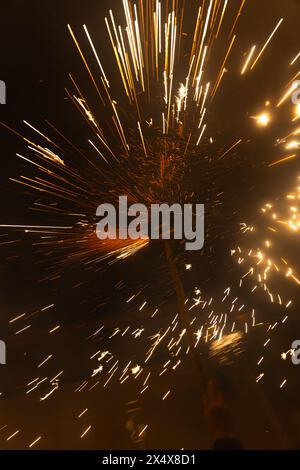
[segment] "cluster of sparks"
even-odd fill
[[[51,123],[47,121],[48,131],[39,129],[28,121],[23,122],[35,138],[19,135],[27,145],[26,154],[17,154],[19,158],[34,168],[38,175],[11,178],[35,197],[32,210],[54,221],[53,225],[2,225],[1,229],[21,233],[23,243],[29,237],[37,251],[51,266],[42,281],[56,281],[62,278],[67,264],[81,264],[86,269],[101,270],[104,264],[114,264],[149,246],[149,240],[128,241],[110,240],[99,242],[95,234],[95,209],[100,202],[114,202],[119,195],[126,194],[132,202],[154,203],[193,199],[193,192],[182,188],[183,177],[191,160],[199,157],[203,143],[212,144],[215,140],[209,134],[209,110],[230,70],[230,60],[237,42],[239,18],[246,6],[246,0],[241,0],[229,28],[225,15],[232,12],[229,0],[211,0],[200,2],[192,35],[184,33],[187,4],[185,0],[141,0],[134,2],[123,0],[125,26],[119,26],[111,10],[105,22],[123,89],[121,93],[116,92],[101,60],[97,45],[85,24],[83,30],[90,54],[85,53],[76,33],[69,24],[68,30],[93,87],[98,105],[92,107],[73,75],[69,76],[73,90],[66,89],[66,94],[82,117],[90,132],[87,153],[83,151]],[[272,342],[272,332],[286,324],[292,300],[271,286],[273,277],[281,276],[299,285],[299,276],[288,260],[274,249],[274,238],[285,237],[284,231],[296,232],[300,231],[300,218],[297,204],[300,193],[300,188],[288,194],[280,208],[268,203],[261,210],[267,218],[267,236],[261,244],[249,246],[248,237],[262,238],[255,227],[241,223],[241,243],[230,251],[241,275],[218,295],[208,296],[197,286],[184,302],[189,313],[194,345],[186,343],[187,331],[183,328],[178,314],[165,315],[164,326],[156,323],[161,310],[140,290],[128,296],[125,307],[133,305],[143,318],[138,326],[124,323],[114,327],[101,323],[84,338],[90,345],[90,369],[84,378],[74,386],[73,393],[84,395],[87,402],[90,391],[109,387],[115,380],[121,384],[133,382],[138,397],[150,392],[152,383],[162,379],[161,398],[163,402],[173,395],[171,374],[185,362],[191,348],[200,348],[205,342],[212,356],[224,355],[228,350],[240,355],[242,340],[253,328],[262,327],[265,332],[264,351]],[[67,372],[55,364],[56,352],[51,351],[41,358],[33,375],[24,386],[24,394],[36,396],[37,401],[54,400]],[[46,336],[63,335],[64,324],[51,322],[51,315],[55,307],[54,303],[38,308],[30,313],[20,313],[10,318],[9,325],[14,336],[23,337],[33,329],[35,317],[48,315]],[[252,117],[261,128],[271,126],[274,113],[288,103],[295,88],[293,84],[300,73],[293,73],[300,53],[289,62],[292,74],[283,92],[272,109],[272,101],[266,102],[260,113]],[[240,74],[242,79],[263,61],[263,57],[285,21],[281,17],[261,45],[252,45],[242,59]],[[268,301],[281,307],[282,316],[271,321],[260,318],[260,311],[244,302],[242,290],[245,286],[254,297],[260,289]],[[278,138],[273,145],[281,152],[294,152],[269,163],[270,167],[297,157],[299,129],[292,128],[289,134]],[[248,140],[243,135],[205,161],[212,168],[221,165]],[[133,341],[143,346],[138,360],[120,357],[118,350],[123,343],[128,348]],[[207,70],[214,52],[214,44],[226,44],[215,74]],[[6,423],[0,430],[6,442],[22,435],[22,429],[11,430]],[[166,359],[156,373],[151,370],[151,361],[161,349]],[[46,427],[24,446],[37,447],[42,439],[47,440]],[[265,376],[262,368],[265,355],[265,351],[258,360],[257,383]],[[92,424],[88,425],[77,434],[81,440],[87,438],[93,431]],[[10,232],[4,234],[3,246],[19,244],[19,240],[12,240]],[[84,160],[84,166],[71,164],[69,154]],[[291,117],[292,127],[300,116],[300,111],[297,105]],[[82,406],[78,419],[88,415],[88,406]],[[105,117],[101,123],[96,106],[100,107]],[[183,56],[188,35],[190,43],[188,53]],[[148,428],[147,424],[140,431],[140,438]],[[283,377],[280,387],[284,387],[288,381]],[[187,271],[192,270],[193,264],[186,264]],[[282,358],[293,351],[282,352]]]

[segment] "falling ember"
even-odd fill
[[[88,408],[87,408],[81,412],[78,416],[78,418],[81,418],[88,410]]]
[[[256,47],[256,45],[254,45],[251,49],[248,55],[241,71],[241,75],[244,75],[248,67],[252,57],[255,51]]]
[[[10,435],[6,440],[9,441],[13,438],[18,434],[19,434],[20,431],[18,429],[17,431]]]
[[[280,26],[284,19],[285,18],[281,18],[270,35],[260,51],[251,67],[252,70],[256,65],[259,60],[263,54],[263,53],[272,39],[276,32]]]
[[[80,435],[81,439],[85,437],[90,430],[91,430],[92,426],[90,424],[90,427],[89,425],[81,435],[81,437]]]
[[[54,327],[48,332],[51,334],[55,332],[60,329],[60,327],[62,326],[58,325]]]
[[[283,381],[280,386],[280,388],[283,388],[287,381],[286,379],[284,380]]]
[[[170,389],[162,398],[162,400],[164,400],[169,396],[170,392]]]
[[[263,373],[261,373],[256,379],[256,383],[257,383],[263,378],[265,374]]]
[[[42,436],[40,436],[36,439],[30,444],[29,445],[28,447],[31,448],[35,446],[42,438]]]
[[[145,425],[143,429],[140,431],[139,436],[140,437],[143,435],[148,427],[148,425]]]

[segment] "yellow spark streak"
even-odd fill
[[[206,19],[203,32],[202,35],[202,37],[200,45],[198,57],[195,69],[195,73],[194,77],[193,84],[194,85],[196,77],[198,74],[198,70],[200,59],[202,54],[202,50],[206,36],[209,22],[211,11],[213,3],[213,0],[211,0],[209,6],[207,13]]]
[[[175,54],[176,47],[177,27],[175,13],[176,12],[172,11],[171,32],[170,47],[171,45],[170,58],[170,72],[169,76],[171,77],[170,81],[169,94],[170,97],[172,96],[173,80],[174,75],[173,74],[174,70]],[[171,98],[169,102],[167,118],[167,132],[168,134],[170,120],[171,100]]]
[[[256,45],[254,45],[251,49],[245,62],[243,67],[241,71],[241,75],[244,75],[250,62],[253,55],[255,51],[256,47]]]
[[[98,153],[104,160],[108,165],[108,162],[104,156],[96,146],[91,140],[88,140],[88,141]]]
[[[88,408],[84,409],[78,416],[78,418],[81,418],[88,410]]]
[[[41,440],[42,436],[40,436],[32,442],[28,447],[31,448],[38,442]]]
[[[140,75],[143,92],[144,90],[145,92],[144,76],[143,74],[144,62],[142,50],[142,45],[141,40],[139,27],[138,16],[136,6],[135,4],[134,7],[136,20],[135,18],[135,29],[136,33],[138,50],[139,64]],[[160,50],[161,48],[161,43],[160,45]]]
[[[170,390],[163,396],[162,400],[165,400],[168,396],[170,394]]]
[[[207,99],[208,93],[210,88],[210,84],[209,81],[206,85],[206,87],[204,95],[202,104],[200,109],[200,113],[202,113],[203,110]],[[200,99],[200,94],[199,97]]]
[[[86,34],[90,44],[93,51],[98,64],[105,81],[108,87],[110,87],[110,85],[103,68],[97,53],[91,38],[87,28],[86,25],[83,25],[84,30]]]
[[[217,83],[216,84],[215,89],[212,95],[212,97],[213,99],[219,87],[223,77],[226,71],[226,68],[224,67],[219,78]]]
[[[129,146],[126,140],[125,134],[120,120],[114,103],[113,101],[112,104],[117,120],[118,125],[117,128],[126,153],[128,153],[128,150]]]
[[[201,140],[205,130],[207,126],[207,124],[204,124],[201,132],[196,145],[198,146]]]
[[[158,0],[156,0],[156,11],[153,12],[154,33],[155,45],[155,57],[156,65],[157,77],[158,79],[158,75],[159,55],[159,19],[158,4]]]
[[[256,383],[257,383],[263,378],[264,374],[265,373],[261,373],[256,379]]]
[[[119,161],[115,155],[105,141],[101,136],[100,134],[97,134],[97,136],[102,143],[107,149],[116,160]]]
[[[24,317],[25,316],[27,315],[24,313],[16,317],[9,321],[10,324],[13,323],[19,319]]]
[[[164,88],[165,92],[164,99],[165,103],[168,104],[168,88],[167,73],[165,70],[163,75],[164,79]]]
[[[202,6],[200,6],[198,12],[198,14],[195,28],[194,33],[193,42],[191,52],[191,58],[193,57],[195,56],[195,52],[197,40],[199,30],[200,22],[200,18],[201,14]],[[190,63],[191,61],[191,59],[190,58]]]
[[[281,18],[279,21],[271,34],[262,48],[253,64],[252,63],[251,70],[255,67],[255,66],[262,55],[264,51],[270,42],[273,37],[280,26],[284,19],[285,18]]]
[[[291,62],[290,65],[295,65],[293,64],[297,61],[300,56],[300,51]]]
[[[295,116],[292,121],[294,122],[300,118],[300,104],[299,104],[295,106]],[[295,135],[297,135],[296,131],[294,134]]]
[[[56,304],[51,304],[41,309],[42,312],[47,310],[54,306]]]
[[[294,91],[297,89],[297,83],[293,83],[288,90],[283,96],[277,104],[276,106],[278,107],[281,106],[282,103],[288,99],[293,92]]]
[[[59,325],[55,327],[48,332],[51,334],[59,329],[60,329],[60,325]]]
[[[206,108],[204,108],[203,113],[202,113],[198,127],[199,129],[202,125],[202,123],[206,112]]]
[[[213,99],[216,93],[221,81],[226,69],[225,68],[226,63],[231,50],[236,38],[236,35],[234,35],[229,46],[226,54],[222,65],[220,71],[219,75],[216,81],[216,82],[212,95],[212,99]]]
[[[222,0],[215,0],[213,11],[210,23],[210,29],[214,29],[213,28],[215,22],[216,16],[218,12],[218,9],[220,5],[220,1]]]
[[[105,104],[92,73],[85,58],[77,40],[70,25],[68,24],[67,26],[73,40],[82,59],[90,77],[94,86],[101,101],[103,105]]]
[[[162,116],[163,131],[164,136],[166,132],[165,119],[165,115],[163,111]]]
[[[137,16],[136,7],[134,4],[134,8],[136,17],[136,21],[134,21],[130,14],[130,10],[128,0],[123,0],[123,5],[125,13],[127,24],[127,30],[126,28],[128,38],[131,48],[131,55],[133,62],[137,80],[138,82],[138,74],[139,70],[142,74],[142,61],[141,57],[138,52],[139,48],[137,44],[136,38],[134,34],[134,24],[137,24]],[[139,32],[140,31],[136,30],[139,43]]]
[[[138,60],[136,56],[137,54],[136,48],[135,39],[131,36],[130,31],[127,27],[126,30],[128,41],[130,46],[131,56],[133,63],[135,73],[135,77],[137,82],[139,81],[139,69]],[[130,66],[127,60],[127,55],[125,47],[122,30],[119,26],[119,32],[120,34],[123,51],[123,57],[126,58],[126,64],[129,77],[130,76],[132,75]]]
[[[18,429],[16,432],[9,436],[6,440],[7,441],[9,441],[10,440],[20,432]]]
[[[40,397],[40,401],[44,401],[56,391],[59,387],[58,383],[56,383],[50,392],[46,394],[42,397]]]
[[[298,154],[294,154],[283,158],[268,165],[270,167],[274,166],[275,165],[279,164],[291,159],[295,158],[297,155]]]
[[[140,431],[139,436],[140,437],[141,437],[148,427],[148,425],[145,425],[143,429]]]
[[[225,12],[228,2],[228,0],[225,0],[225,1],[222,12],[219,23],[215,37],[217,40],[221,26]]]
[[[23,120],[24,125],[25,124],[32,129],[37,133],[40,135],[46,140],[54,145],[56,145],[52,140],[37,129],[29,123],[27,121]]]
[[[295,140],[291,141],[287,144],[285,148],[288,150],[294,149],[298,149],[300,146],[300,142]]]
[[[105,18],[105,22],[107,27],[110,38],[117,62],[121,76],[124,87],[126,94],[129,99],[131,103],[133,98],[131,91],[131,87],[128,88],[127,82],[128,81],[130,82],[128,75],[127,69],[122,56],[121,56],[119,57],[118,49],[115,44],[111,30],[109,23],[107,18]],[[119,43],[119,52],[121,48],[120,44]],[[126,80],[127,77],[127,81]]]
[[[196,102],[199,98],[200,100],[200,90],[201,90],[200,86],[201,80],[203,73],[203,66],[207,52],[208,49],[207,46],[205,46],[203,52],[203,54],[199,70],[199,74],[197,78],[197,84],[195,94],[196,95],[195,98]]]
[[[141,138],[144,151],[146,159],[147,157],[148,159],[148,157],[145,144],[144,138],[141,127],[139,120],[138,122],[138,127]]]
[[[195,58],[195,56],[193,56],[192,60],[190,65],[188,74],[186,78],[186,86],[185,84],[186,91],[184,105],[184,110],[186,110],[187,106],[188,93],[189,89],[189,82],[191,73]]]
[[[238,141],[234,143],[231,147],[222,154],[218,159],[219,160],[221,159],[226,155],[233,149],[237,146],[242,142],[242,139],[239,139]]]
[[[81,439],[90,431],[92,426],[90,426],[92,425],[88,426],[88,428],[84,431],[80,437],[81,437]]]
[[[235,21],[229,34],[229,37],[231,37],[231,35],[232,35],[238,20],[240,16],[246,0],[242,0],[242,2],[239,10],[236,17]]]
[[[43,366],[47,361],[53,357],[52,353],[51,355],[50,355],[43,361],[37,366],[39,368]]]

